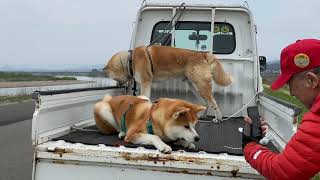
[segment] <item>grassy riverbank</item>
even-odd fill
[[[72,77],[60,77],[41,75],[37,76],[30,73],[24,73],[6,72],[0,72],[0,82],[9,82],[26,81],[51,81],[68,80],[76,80],[76,78]]]
[[[30,100],[33,98],[29,95],[23,95],[19,96],[0,96],[0,104],[5,104],[13,102],[20,102],[28,100]]]

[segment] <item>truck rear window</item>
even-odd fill
[[[209,51],[209,47],[213,47],[213,53],[218,54],[230,54],[234,52],[236,45],[234,28],[231,24],[224,22],[215,22],[214,28],[213,45],[214,46],[210,46],[210,36],[211,22],[195,22],[183,21],[177,23],[175,27],[175,36],[174,47],[183,48],[200,51]],[[171,46],[172,38],[172,30],[170,33],[171,25],[169,21],[162,21],[155,24],[153,29],[150,44],[159,44],[165,46]]]

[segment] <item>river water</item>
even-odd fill
[[[58,90],[72,89],[83,88],[104,87],[109,86],[114,86],[116,85],[116,81],[110,79],[104,78],[99,78],[80,76],[71,76],[77,78],[77,80],[84,81],[91,81],[88,83],[78,84],[64,85],[46,86],[28,87],[8,88],[0,88],[0,96],[6,96],[25,95],[29,95],[33,93],[35,91],[39,91]]]

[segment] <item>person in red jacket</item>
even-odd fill
[[[278,154],[274,153],[260,144],[255,143],[259,141],[244,141],[244,155],[247,162],[261,174],[268,179],[275,180],[284,180],[288,179],[292,180],[296,179],[298,180],[309,179],[316,175],[320,170],[320,40],[314,39],[303,39],[305,40],[300,40],[288,46],[282,50],[280,60],[281,72],[279,76],[271,86],[271,89],[276,90],[287,84],[291,95],[294,96],[304,104],[309,110],[303,117],[300,125],[297,131],[292,137],[282,152]],[[263,121],[262,129],[264,135],[266,131],[265,123]],[[245,121],[251,124],[251,119],[246,116]]]

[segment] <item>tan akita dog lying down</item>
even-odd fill
[[[138,144],[153,145],[159,150],[164,153],[169,153],[173,150],[165,142],[177,141],[176,143],[186,148],[193,149],[195,148],[194,142],[199,140],[199,137],[194,127],[197,121],[197,113],[206,109],[204,106],[193,104],[183,100],[176,99],[160,98],[154,103],[150,102],[146,96],[132,96],[126,95],[113,97],[106,95],[102,101],[95,104],[94,109],[94,115],[97,127],[102,133],[109,134],[119,133],[118,137],[134,144]]]
[[[141,94],[150,98],[151,84],[153,82],[179,78],[187,81],[192,91],[199,94],[206,102],[208,106],[212,109],[215,114],[214,122],[219,122],[222,120],[222,116],[217,104],[212,95],[212,83],[213,79],[218,85],[226,86],[232,83],[232,77],[226,73],[224,71],[223,67],[215,56],[209,53],[177,48],[153,45],[146,47],[144,46],[135,48],[133,51],[132,60],[132,67],[130,67],[130,56],[129,52],[124,51],[116,54],[110,59],[104,69],[106,76],[124,84],[133,80],[137,81],[141,87]]]

